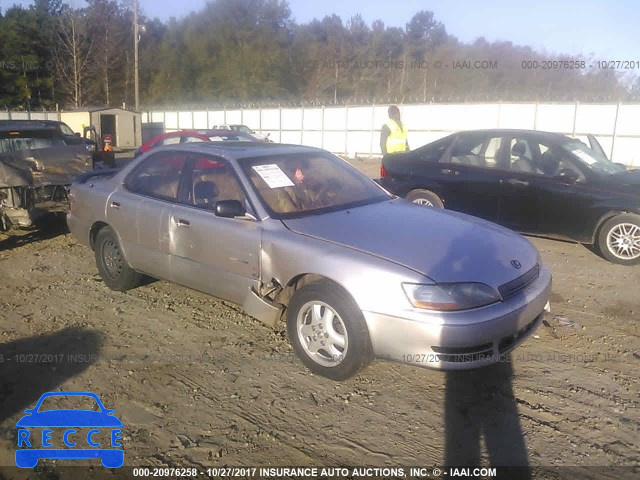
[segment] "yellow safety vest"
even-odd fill
[[[408,132],[405,126],[401,128],[395,120],[390,119],[384,124],[389,128],[390,132],[389,136],[387,137],[386,144],[387,153],[396,153],[408,151],[407,144],[407,136]]]

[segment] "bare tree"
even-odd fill
[[[74,107],[79,107],[83,105],[83,91],[89,71],[93,68],[91,59],[92,51],[92,41],[88,31],[86,19],[81,11],[66,8],[62,14],[58,17],[54,29],[55,44],[53,50],[53,57],[57,79],[61,89],[70,96]]]

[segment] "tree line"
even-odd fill
[[[359,14],[345,21],[336,15],[304,23],[294,23],[286,0],[213,0],[198,11],[178,20],[161,21],[140,16],[139,59],[141,106],[231,105],[293,103],[341,103],[459,101],[603,101],[640,99],[640,78],[631,78],[582,56],[551,55],[509,42],[490,42],[481,37],[472,43],[461,42],[429,11],[418,11],[402,28],[385,25],[380,19],[368,25]],[[73,8],[61,0],[34,0],[28,8],[14,6],[0,13],[0,107],[12,109],[76,108],[88,105],[132,106],[134,94],[133,65],[133,14],[130,2],[120,3],[116,0],[86,0],[83,8]]]

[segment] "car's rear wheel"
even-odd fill
[[[100,275],[106,285],[110,288],[117,291],[126,291],[139,285],[142,279],[142,275],[131,268],[125,258],[119,243],[117,236],[111,227],[105,226],[98,232],[95,242],[95,255],[97,267]]]
[[[372,348],[364,316],[352,298],[340,287],[330,281],[321,281],[304,286],[294,294],[287,308],[286,320],[288,333],[292,346],[303,363],[313,372],[334,380],[341,380],[351,377],[366,366],[372,360]]]
[[[614,217],[605,222],[599,232],[597,242],[598,247],[605,258],[614,263],[625,265],[635,265],[640,263],[640,216],[631,214],[622,214]]]
[[[422,189],[411,190],[406,196],[406,199],[416,204],[429,207],[441,208],[445,207],[442,201],[438,195],[428,190]]]

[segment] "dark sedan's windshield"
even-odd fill
[[[389,196],[369,179],[338,158],[321,152],[292,154],[253,158],[241,161],[241,166],[271,215],[275,218],[287,218],[310,212],[317,213],[387,200]]]
[[[562,144],[562,148],[571,153],[583,164],[595,172],[610,175],[623,172],[627,169],[621,165],[616,164],[612,162],[599,152],[592,149],[582,142],[577,140]]]

